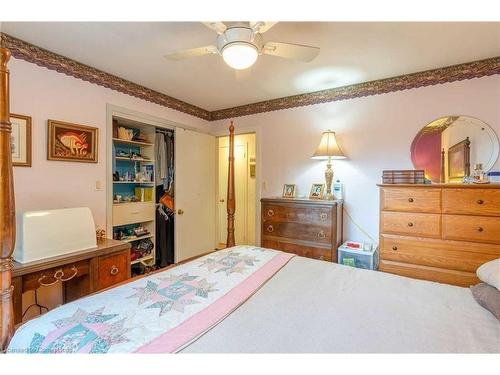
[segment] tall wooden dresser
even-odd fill
[[[467,185],[445,184],[419,185],[393,185],[381,184],[380,189],[380,262],[379,270],[410,277],[463,286],[473,285],[479,282],[475,273],[480,264],[500,257],[500,185]]]
[[[337,248],[342,240],[342,200],[327,201],[319,200],[284,198],[262,198],[261,203],[261,246],[293,253],[301,256],[323,260],[337,262]]]

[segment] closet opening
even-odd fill
[[[158,128],[154,125],[113,115],[112,122],[113,131],[112,142],[112,235],[114,239],[129,242],[131,246],[130,253],[131,277],[147,273],[174,263],[174,130]]]
[[[174,131],[168,129],[156,128],[155,141],[155,172],[156,232],[156,263],[158,267],[163,268],[175,262],[175,244],[174,240],[175,236],[175,207],[174,203],[175,199],[174,184],[175,173],[174,150],[175,145],[174,138]]]
[[[243,134],[235,135],[234,151],[235,157],[235,185],[236,205],[237,209],[235,215],[235,239],[236,245],[256,245],[256,209],[257,205],[256,198],[256,133],[248,133]],[[217,137],[218,172],[217,183],[218,186],[217,191],[217,244],[218,248],[224,248],[227,234],[227,213],[226,209],[229,147],[229,136]]]

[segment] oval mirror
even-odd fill
[[[484,172],[490,171],[497,159],[499,152],[499,140],[493,129],[482,121],[475,118],[464,116],[446,116],[433,121],[420,130],[413,140],[411,147],[411,158],[415,169],[425,170],[425,176],[433,182],[438,183],[445,183],[462,182],[465,176],[471,176],[475,166],[481,166]]]

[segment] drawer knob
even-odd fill
[[[320,216],[321,220],[326,220],[328,217],[327,213],[321,213]]]
[[[413,201],[414,203],[414,199],[412,198],[408,198],[408,202],[412,203]]]
[[[396,246],[392,246],[392,250],[395,251],[399,250],[398,249],[398,247]]]
[[[274,229],[273,225],[268,225],[266,229],[269,233],[271,233],[275,230]]]
[[[323,239],[326,237],[326,236],[323,230],[322,230],[317,234],[318,238]]]
[[[409,222],[408,225],[408,227],[412,227],[415,225],[411,222]]]
[[[477,230],[479,232],[483,232],[484,228],[483,230],[483,227],[478,227]]]
[[[478,201],[477,199],[477,204],[481,205],[485,202],[481,199],[479,199]]]
[[[113,276],[117,274],[118,274],[119,270],[117,266],[115,265],[113,265],[110,270],[110,274]]]
[[[269,209],[267,212],[267,215],[271,217],[274,216],[274,211],[273,209]]]

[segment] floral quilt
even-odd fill
[[[212,327],[242,304],[294,256],[275,250],[246,246],[238,246],[210,254],[185,264],[73,302],[62,306],[25,324],[16,332],[8,348],[8,353],[121,353],[125,352],[166,353],[178,351]]]

